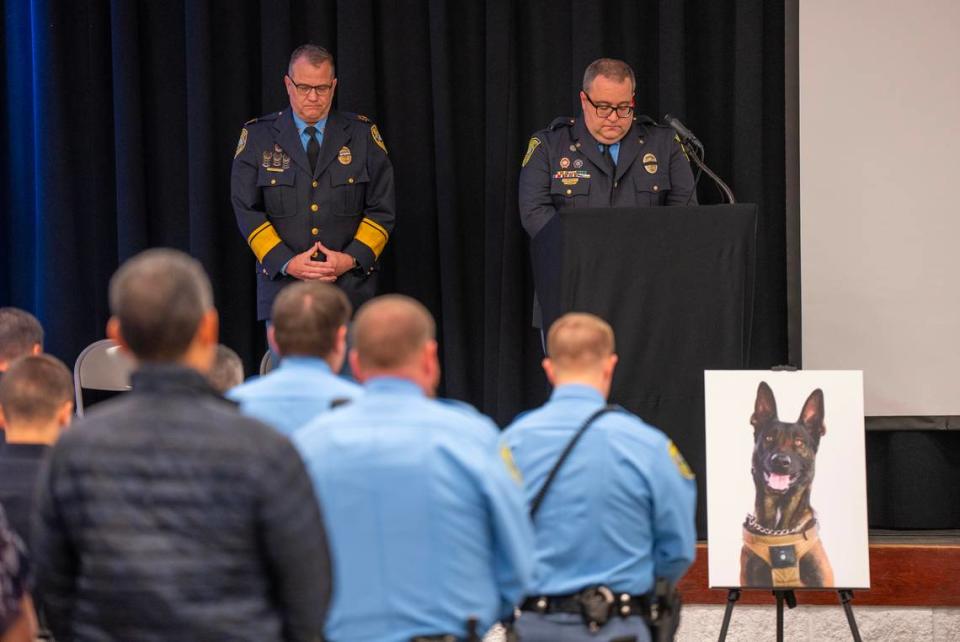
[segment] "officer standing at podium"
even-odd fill
[[[631,67],[621,60],[602,58],[591,63],[585,70],[580,98],[582,112],[579,118],[561,117],[531,137],[522,164],[519,185],[519,206],[522,224],[530,237],[534,237],[559,209],[572,207],[645,207],[665,205],[697,205],[693,175],[688,161],[672,129],[658,124],[647,116],[635,116],[635,77]]]

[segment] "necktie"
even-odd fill
[[[608,163],[608,167],[612,169],[614,173],[616,170],[616,164],[610,152],[610,145],[603,145],[603,155]]]
[[[306,150],[311,169],[311,173],[315,174],[320,150],[320,145],[316,137],[317,129],[313,126],[307,126],[304,131],[309,135],[309,138]]]

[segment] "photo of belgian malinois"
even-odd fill
[[[743,526],[743,543],[740,559],[740,584],[745,587],[834,587],[833,572],[820,538],[816,514],[810,503],[811,489],[815,472],[815,461],[821,438],[825,433],[824,414],[824,395],[820,388],[813,390],[803,405],[797,422],[787,423],[779,420],[773,392],[767,382],[761,382],[758,387],[754,411],[750,420],[754,430],[754,443],[751,471],[756,492],[754,514],[748,514]]]

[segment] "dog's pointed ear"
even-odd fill
[[[761,381],[758,387],[757,395],[755,403],[755,409],[750,421],[751,425],[755,427],[773,420],[777,418],[777,411],[776,402],[772,390],[766,382]]]
[[[804,425],[812,435],[819,437],[825,433],[824,416],[824,399],[822,390],[818,388],[811,393],[804,404],[798,421]]]

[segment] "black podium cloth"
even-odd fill
[[[754,287],[757,209],[753,204],[725,206],[671,207],[636,209],[582,209],[561,211],[530,243],[535,282],[542,311],[544,328],[567,311],[591,312],[607,320],[615,330],[619,359],[610,401],[621,404],[672,437],[698,476],[698,536],[705,536],[705,455],[703,370],[746,368],[749,355]]]

